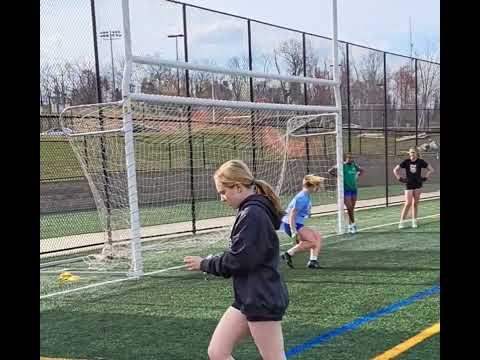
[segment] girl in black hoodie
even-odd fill
[[[264,181],[255,179],[246,164],[239,160],[232,160],[223,164],[214,175],[215,185],[222,201],[238,210],[230,237],[230,248],[220,255],[206,258],[195,256],[186,256],[184,260],[189,270],[199,270],[215,275],[227,278],[232,277],[234,290],[234,302],[225,312],[218,324],[211,339],[208,350],[208,355],[211,360],[220,360],[234,359],[231,355],[236,344],[247,335],[251,335],[261,355],[264,360],[279,360],[286,359],[282,332],[281,321],[289,302],[287,288],[278,270],[279,256],[279,240],[276,232],[279,228],[283,211],[279,199],[269,184]]]

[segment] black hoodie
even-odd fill
[[[287,288],[278,270],[279,256],[279,241],[276,231],[280,228],[281,218],[268,198],[262,195],[254,194],[245,199],[240,205],[230,236],[230,249],[219,255],[203,259],[200,265],[202,271],[227,278],[232,276],[236,304],[240,306],[242,313],[253,315],[272,314],[283,315],[288,305],[288,293]]]

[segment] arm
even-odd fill
[[[427,167],[427,174],[426,172],[425,177],[427,177],[427,178],[434,172],[434,168],[429,164]]]
[[[296,231],[296,218],[297,212],[296,208],[293,208],[290,212],[288,219],[292,235],[292,239],[297,243],[298,243],[298,235]]]
[[[296,216],[297,212],[296,208],[293,208],[290,213],[289,216],[289,224],[291,228],[292,234],[295,232],[296,226],[295,228],[296,222]]]
[[[333,166],[333,167],[327,170],[328,174],[330,174],[332,176],[337,176],[337,171],[336,166]]]
[[[401,177],[399,173],[400,167],[399,165],[396,165],[393,170],[394,175],[398,181],[399,180],[400,180]]]
[[[245,274],[253,270],[259,264],[263,261],[264,254],[269,245],[265,241],[270,238],[269,229],[265,221],[270,221],[262,210],[256,207],[249,207],[241,216],[235,226],[231,248],[220,255],[202,259],[200,263],[200,270],[218,276],[229,277],[233,275],[238,275]]]
[[[362,175],[364,173],[364,169],[357,165],[357,177]]]

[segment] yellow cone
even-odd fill
[[[59,281],[64,282],[74,282],[79,280],[81,278],[78,276],[74,275],[69,272],[63,272],[59,275],[58,279]]]

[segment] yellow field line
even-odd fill
[[[373,360],[387,360],[392,359],[424,340],[440,332],[440,323],[437,323],[428,328],[411,338],[372,359]]]

